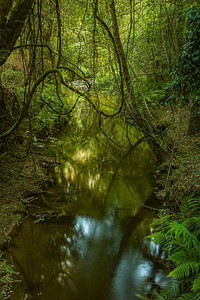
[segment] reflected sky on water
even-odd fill
[[[18,235],[14,238],[6,254],[20,274],[16,278],[21,281],[14,284],[13,300],[18,300],[27,294],[34,299],[55,300],[76,300],[81,299],[94,300],[128,300],[139,299],[138,294],[153,296],[163,283],[165,273],[161,261],[165,257],[158,245],[148,242],[145,238],[149,233],[149,225],[155,215],[153,211],[141,205],[142,202],[152,206],[157,206],[156,200],[150,197],[152,190],[152,167],[154,160],[147,144],[143,143],[134,151],[129,151],[118,157],[114,156],[113,160],[109,157],[105,162],[99,161],[99,151],[92,145],[79,146],[76,150],[66,154],[62,148],[60,156],[61,165],[55,166],[52,170],[51,175],[55,182],[48,186],[45,191],[39,198],[36,203],[40,203],[37,213],[46,212],[57,214],[66,211],[70,212],[70,216],[66,215],[43,222],[36,222],[31,218],[26,218]]]

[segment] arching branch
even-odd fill
[[[74,88],[68,84],[66,83],[60,70],[55,68],[46,71],[37,79],[30,92],[26,97],[28,101],[24,101],[24,105],[23,107],[19,118],[9,130],[4,133],[0,135],[0,139],[2,139],[9,136],[21,123],[25,117],[27,113],[31,103],[32,98],[38,87],[50,74],[57,74],[59,77],[61,84],[62,84],[69,89],[86,99],[88,102],[97,113],[102,115],[106,117],[113,117],[117,115],[121,112],[123,106],[122,102],[118,110],[114,113],[109,115],[98,109],[90,98],[85,94]]]
[[[43,73],[37,80],[31,90],[29,94],[28,96],[27,94],[27,101],[24,101],[24,105],[23,107],[19,118],[9,130],[4,133],[0,135],[0,139],[2,139],[9,136],[21,123],[26,115],[27,112],[31,103],[32,98],[34,94],[41,82],[43,82],[48,75],[57,73],[60,71],[56,69],[50,69]]]

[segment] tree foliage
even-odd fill
[[[118,144],[103,130],[103,125],[109,118],[120,117],[126,123],[139,128],[154,149],[159,147],[166,154],[173,154],[178,142],[171,146],[163,138],[162,131],[156,122],[154,115],[155,108],[164,105],[167,101],[171,104],[176,103],[179,107],[183,104],[199,104],[200,62],[200,1],[190,0],[128,0],[92,0],[71,1],[57,0],[1,0],[0,5],[0,65],[1,69],[0,92],[0,140],[8,142],[10,137],[14,138],[16,132],[31,145],[43,129],[49,131],[57,124],[69,124],[71,116],[80,101],[95,112],[98,126],[111,142]],[[153,236],[154,240],[162,245],[170,254],[169,259],[176,265],[170,275],[174,278],[163,291],[164,298],[171,299],[176,296],[182,299],[198,299],[200,278],[199,251],[199,199],[189,198],[183,202],[182,209],[185,218],[178,220],[173,217],[163,218],[163,224]]]
[[[187,100],[187,95],[193,93],[194,93],[195,97],[195,102],[198,103],[199,101],[199,90],[198,88],[200,80],[200,8],[199,3],[191,6],[189,8],[185,8],[178,12],[181,17],[184,17],[187,25],[186,34],[186,41],[183,46],[181,53],[178,60],[177,66],[173,74],[173,78],[172,87],[184,91],[186,94],[186,102]]]

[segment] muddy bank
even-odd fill
[[[48,181],[48,168],[53,164],[55,160],[53,157],[45,156],[36,152],[32,152],[30,156],[24,159],[18,159],[6,153],[0,155],[0,163],[1,167],[0,172],[0,245],[1,249],[6,246],[6,245],[9,240],[9,235],[11,231],[15,224],[19,223],[20,219],[26,212],[25,204],[27,200],[31,198],[35,194],[39,193],[44,183]]]

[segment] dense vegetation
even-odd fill
[[[176,266],[170,274],[174,278],[169,286],[161,294],[161,299],[200,299],[200,271],[199,200],[198,195],[200,158],[199,153],[200,109],[200,94],[199,90],[200,72],[200,0],[186,0],[109,0],[78,1],[50,0],[1,0],[0,5],[0,61],[1,69],[0,92],[0,155],[11,151],[16,158],[23,158],[29,155],[39,139],[43,140],[48,134],[52,134],[64,126],[69,126],[78,121],[73,115],[74,108],[80,103],[96,113],[96,121],[99,127],[112,143],[117,144],[106,132],[103,126],[106,120],[116,117],[123,119],[124,123],[139,128],[157,154],[160,161],[165,161],[164,193],[163,202],[166,208],[163,226],[158,227],[153,238],[169,252],[169,258]],[[0,269],[5,273],[5,261],[0,258]],[[176,187],[177,176],[182,190]]]

